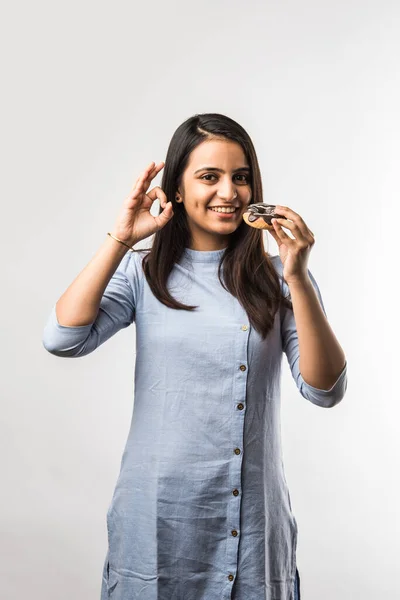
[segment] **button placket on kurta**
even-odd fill
[[[246,397],[248,366],[248,345],[250,328],[248,324],[244,324],[247,320],[247,314],[238,303],[236,309],[239,321],[243,325],[238,325],[235,343],[236,366],[231,404],[232,416],[232,431],[233,457],[231,463],[231,475],[230,479],[232,494],[228,507],[227,517],[232,529],[227,531],[227,552],[228,584],[226,598],[231,599],[232,586],[235,580],[239,576],[238,572],[239,550],[241,532],[240,521],[242,498],[242,468],[244,445],[244,426],[246,411]]]

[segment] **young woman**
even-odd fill
[[[115,490],[107,513],[108,547],[104,564],[101,600],[299,600],[299,575],[296,563],[297,523],[293,514],[282,460],[280,426],[280,385],[282,352],[286,354],[293,378],[302,397],[320,407],[331,408],[343,399],[347,385],[346,358],[327,320],[319,288],[307,265],[315,237],[301,216],[291,208],[278,206],[277,212],[288,219],[276,218],[272,234],[279,247],[279,257],[265,252],[262,231],[248,226],[241,217],[249,204],[263,202],[261,175],[253,143],[244,129],[232,119],[219,114],[199,114],[188,119],[174,132],[164,163],[151,163],[137,180],[123,204],[113,228],[98,251],[53,307],[44,331],[43,342],[46,350],[60,357],[81,357],[91,352],[117,332],[135,322],[136,338],[135,391],[132,421]],[[151,248],[132,251],[131,247],[154,234]],[[151,181],[164,167],[162,184],[148,191]],[[160,201],[160,214],[154,217],[149,210],[156,199]]]

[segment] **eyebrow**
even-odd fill
[[[195,174],[201,171],[205,170],[210,171],[214,171],[223,173],[224,172],[222,169],[214,167],[206,166],[196,170],[194,173]],[[239,171],[243,171],[250,172],[250,167],[243,167],[233,170],[234,174],[235,173]]]

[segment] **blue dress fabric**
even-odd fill
[[[274,326],[265,341],[251,325],[243,307],[219,282],[217,269],[224,250],[202,251],[187,248],[169,276],[168,287],[172,295],[183,303],[198,306],[195,311],[176,310],[167,307],[156,299],[146,281],[141,264],[145,251],[126,253],[105,290],[96,320],[90,325],[67,327],[59,324],[53,307],[43,332],[43,344],[50,353],[63,357],[81,357],[93,351],[119,330],[135,322],[136,352],[132,421],[121,461],[120,472],[106,516],[108,543],[103,570],[101,600],[294,600],[300,595],[296,560],[297,528],[284,471],[281,446],[280,389],[282,356],[284,352],[301,397],[322,408],[334,407],[343,398],[347,385],[347,364],[330,390],[320,390],[306,383],[300,374],[298,339],[293,312],[283,307],[275,316]],[[282,281],[284,292],[290,291],[282,278],[282,264],[279,256],[269,256]],[[325,313],[318,285],[309,270],[309,274]]]

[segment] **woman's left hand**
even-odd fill
[[[290,208],[278,205],[275,212],[286,217],[287,219],[276,218],[271,220],[274,230],[269,231],[274,238],[278,245],[280,257],[283,265],[283,277],[287,284],[298,282],[303,282],[309,280],[308,271],[308,260],[310,252],[315,242],[314,235],[300,216]],[[283,227],[289,229],[295,239],[292,239],[283,229]]]

